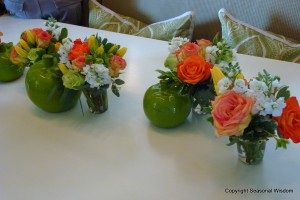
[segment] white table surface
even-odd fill
[[[158,82],[156,69],[163,69],[163,63],[168,53],[167,42],[155,40],[63,24],[69,31],[69,36],[74,39],[79,37],[83,38],[98,32],[102,37],[106,37],[112,42],[128,47],[126,56],[127,68],[121,78],[125,81],[119,98],[109,92],[109,110],[103,114],[89,114],[83,97],[84,113],[83,117],[79,103],[73,110],[57,114],[53,114],[42,111],[32,104],[26,94],[24,83],[25,74],[16,81],[0,84],[0,200],[129,200],[181,200],[218,199],[300,199],[300,144],[291,143],[286,150],[275,150],[275,141],[269,140],[263,162],[254,166],[245,165],[238,160],[235,146],[227,147],[228,137],[216,138],[212,127],[203,117],[189,116],[186,122],[177,128],[163,129],[151,125],[143,113],[143,95],[148,87]],[[293,63],[242,55],[237,56],[246,77],[251,77],[264,68],[275,75],[280,75],[283,83],[289,84],[293,94],[300,98],[300,65]],[[0,19],[0,31],[4,33],[3,42],[17,42],[21,32],[28,28],[43,27],[43,20],[22,20],[3,15]],[[276,189],[274,188],[294,190],[290,193],[251,193],[251,189]],[[248,193],[231,194],[227,192],[232,189],[246,189]]]

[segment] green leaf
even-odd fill
[[[120,96],[119,90],[117,86],[114,84],[113,83],[111,88],[113,93],[118,97]]]
[[[61,41],[68,36],[68,30],[66,28],[62,28],[61,31],[60,38],[59,36],[59,41]]]
[[[288,86],[285,86],[281,88],[278,92],[276,96],[276,98],[284,97],[285,100],[289,98],[290,96],[290,92],[288,88]]]
[[[125,83],[126,82],[120,79],[116,79],[114,82],[116,83],[114,84],[121,85]]]
[[[237,142],[238,138],[239,137],[234,136],[230,136],[232,137],[229,137],[229,143],[225,145],[229,146],[233,145]]]
[[[211,116],[212,117],[207,117],[209,118],[205,119],[213,125],[213,117]]]

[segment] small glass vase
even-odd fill
[[[84,95],[85,95],[88,107],[90,112],[96,114],[104,113],[108,108],[108,99],[107,92],[108,86],[102,86],[99,88],[85,88],[82,90]]]
[[[263,159],[265,151],[266,141],[267,140],[252,140],[254,141],[248,140],[244,140],[241,138],[240,138],[236,141],[238,154],[239,156],[239,160],[243,162],[244,163],[251,165],[259,164]]]

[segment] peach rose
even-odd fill
[[[177,72],[178,78],[184,82],[194,85],[207,79],[210,77],[210,69],[211,69],[213,65],[205,61],[205,59],[200,55],[192,55],[177,65]]]
[[[75,71],[82,71],[83,67],[85,66],[85,62],[86,60],[85,56],[80,56],[78,57],[72,61],[72,66]]]
[[[119,75],[119,71],[125,69],[126,65],[126,61],[121,57],[116,55],[114,55],[110,58],[109,67],[109,73],[111,77],[118,77]]]
[[[42,31],[40,32],[39,32],[36,38],[36,43],[38,48],[47,48],[49,45],[52,38],[52,35],[50,34],[46,31]]]
[[[13,64],[17,65],[22,66],[28,63],[29,61],[28,59],[23,57],[24,56],[19,55],[16,50],[15,47],[14,47],[10,53],[10,60]]]
[[[300,141],[300,108],[297,100],[296,97],[291,97],[286,100],[286,106],[283,110],[283,112],[281,116],[276,118],[274,118],[278,123],[278,127],[279,131],[286,139],[290,139],[295,143],[299,143]]]
[[[212,46],[212,42],[208,40],[204,39],[201,39],[196,41],[199,47],[199,53],[204,56],[205,56],[206,52],[206,47],[210,46],[211,44]]]
[[[181,61],[193,55],[198,54],[199,50],[199,46],[197,44],[189,42],[186,42],[181,48],[176,51],[176,56],[178,57],[179,61]]]
[[[225,136],[223,135],[231,136],[235,135],[238,136],[242,135],[244,130],[249,124],[252,118],[251,111],[255,101],[252,97],[245,97],[233,91],[230,91],[222,95],[218,96],[217,95],[214,101],[212,101],[212,113],[214,124],[215,129],[218,136]]]
[[[39,33],[43,31],[41,28],[36,28],[29,30],[31,34],[29,34],[33,36],[32,37],[36,38]],[[25,31],[21,34],[21,38],[25,40],[27,42],[29,42],[27,36],[26,32]]]

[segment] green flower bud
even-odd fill
[[[78,90],[81,85],[83,85],[83,84],[85,81],[84,77],[79,73],[72,70],[69,70],[62,76],[63,84],[66,88],[77,90]]]
[[[171,54],[169,54],[164,63],[164,65],[165,67],[171,69],[169,70],[177,71],[177,68],[178,60],[176,56],[177,55]]]

